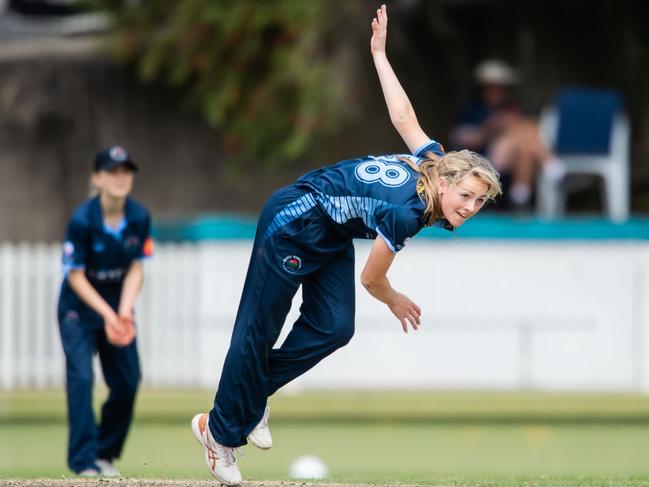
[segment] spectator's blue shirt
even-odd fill
[[[458,125],[463,125],[476,126],[480,125],[488,119],[494,112],[490,107],[480,100],[474,100],[474,101],[461,109],[457,122]]]
[[[81,308],[85,311],[91,311],[68,285],[67,276],[72,269],[84,269],[85,275],[93,287],[112,305],[118,303],[124,278],[132,262],[151,256],[153,252],[153,242],[151,238],[151,220],[148,210],[132,199],[127,198],[124,211],[126,216],[117,228],[111,228],[104,224],[99,197],[95,197],[85,202],[75,210],[68,224],[63,249],[62,265],[65,276],[61,291],[60,304],[68,308]]]
[[[425,206],[418,194],[416,186],[420,175],[400,158],[407,158],[417,165],[423,160],[426,152],[430,151],[439,156],[444,156],[444,148],[437,142],[432,140],[411,154],[371,156],[347,160],[309,172],[297,180],[296,185],[311,191],[297,204],[305,208],[319,205],[337,226],[341,233],[351,238],[375,239],[379,234],[386,242],[393,252],[401,250],[407,241],[425,226],[424,212]],[[438,225],[450,229],[446,221],[439,221]]]

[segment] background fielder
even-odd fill
[[[59,329],[66,358],[66,383],[69,429],[68,464],[71,470],[85,476],[120,474],[111,462],[120,456],[132,418],[134,401],[140,378],[140,369],[133,320],[133,306],[143,280],[142,259],[152,255],[153,243],[150,234],[150,215],[144,207],[128,197],[137,168],[124,149],[119,146],[111,146],[96,155],[92,180],[99,192],[97,196],[86,201],[75,211],[68,225],[63,251],[64,276],[58,306]],[[97,425],[92,407],[93,368],[92,361],[95,352],[99,354],[104,378],[110,390],[108,398],[102,408],[100,421]]]

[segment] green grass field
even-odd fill
[[[329,466],[331,482],[436,484],[443,485],[622,485],[649,486],[649,397],[630,395],[418,393],[311,393],[295,395],[278,395],[271,400],[271,424],[275,445],[268,453],[247,446],[239,463],[246,479],[269,480],[287,479],[289,464],[300,455],[315,454]],[[135,420],[120,467],[128,477],[174,479],[211,479],[203,463],[202,452],[189,430],[189,422],[194,413],[209,409],[213,393],[205,391],[143,391],[139,397]],[[69,474],[65,465],[66,431],[64,398],[62,392],[20,392],[0,395],[0,478],[59,478]],[[96,394],[99,401],[104,393],[100,389]]]

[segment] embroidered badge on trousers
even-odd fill
[[[302,265],[302,261],[301,261],[300,257],[293,255],[289,255],[284,258],[282,262],[285,270],[290,273],[294,273],[300,270]]]

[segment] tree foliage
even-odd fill
[[[104,0],[103,5],[115,14],[116,24],[114,49],[120,59],[134,62],[143,81],[163,81],[185,93],[186,99],[201,112],[207,122],[223,136],[224,146],[231,156],[259,161],[270,167],[288,163],[303,154],[314,139],[333,130],[340,115],[341,100],[345,91],[345,83],[336,64],[336,53],[330,48],[335,32],[335,15],[343,15],[340,8],[332,9],[329,0],[151,0],[127,3]]]

